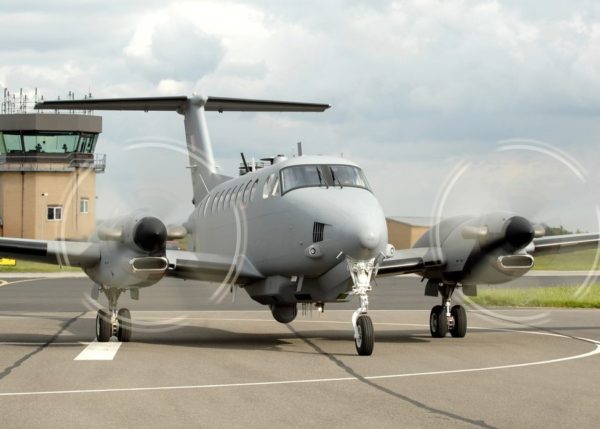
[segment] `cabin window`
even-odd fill
[[[208,197],[209,196],[205,196],[202,200],[200,204],[198,209],[198,213],[205,215],[204,211],[205,211],[206,204]]]
[[[224,207],[224,206],[225,195],[226,191],[223,191],[220,195],[219,199],[218,208],[218,212],[222,211]]]
[[[248,182],[244,189],[243,198],[243,203],[246,204],[248,203],[250,195],[251,185],[252,187],[252,182]]]
[[[229,204],[231,193],[231,189],[228,189],[226,193],[223,206],[225,210],[226,209],[229,208]]]
[[[233,209],[235,205],[235,201],[236,195],[237,186],[235,187],[234,187],[231,193],[230,200],[230,208],[232,208]]]
[[[245,186],[241,185],[240,186],[237,192],[236,199],[236,205],[241,206],[242,199],[244,187]]]
[[[209,203],[210,205],[211,195],[208,195],[206,199],[206,203],[204,207],[204,213],[203,211],[204,216],[206,216],[208,211]]]
[[[258,186],[258,180],[256,180],[253,184],[250,193],[250,201],[254,201]]]
[[[218,193],[217,192],[213,198],[212,202],[211,211],[213,214],[216,213],[218,202],[220,194]]]

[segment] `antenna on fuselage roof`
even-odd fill
[[[240,153],[243,163],[246,173],[249,173],[250,171],[250,169],[247,163],[243,152]]]
[[[205,111],[215,111],[219,112],[232,111],[261,112],[322,112],[331,106],[327,104],[245,99],[193,95],[192,97],[183,96],[169,97],[95,99],[44,101],[35,105],[35,109],[104,110],[155,111],[175,111],[184,116],[184,123],[194,198],[194,204],[198,205],[212,188],[232,178],[218,174],[217,171],[205,117]]]

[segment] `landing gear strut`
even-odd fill
[[[102,290],[107,297],[109,302],[109,307],[108,311],[104,309],[98,310],[96,320],[96,337],[98,342],[108,342],[112,336],[116,336],[119,341],[124,342],[130,341],[132,333],[132,327],[130,311],[125,308],[117,309],[117,302],[122,290],[115,288],[106,288],[102,285]]]
[[[467,316],[464,307],[457,305],[451,306],[451,298],[456,286],[444,284],[439,287],[442,297],[442,305],[437,305],[432,308],[430,315],[430,332],[432,337],[437,338],[442,338],[446,336],[448,332],[454,337],[460,338],[465,337],[467,329]]]
[[[353,313],[352,320],[354,331],[355,346],[359,355],[364,356],[368,356],[372,354],[374,346],[374,334],[373,325],[371,319],[367,314],[369,301],[368,300],[368,294],[372,289],[370,282],[375,267],[374,260],[362,261],[355,261],[348,258],[348,266],[352,277],[353,285],[351,293],[358,296],[360,301],[360,307]]]

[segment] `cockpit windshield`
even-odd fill
[[[369,186],[363,173],[360,169],[354,166],[346,165],[297,165],[284,168],[281,171],[282,194],[298,188],[309,187],[358,187],[370,190]]]

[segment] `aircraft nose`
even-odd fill
[[[364,231],[359,233],[359,241],[362,247],[367,249],[372,250],[376,249],[380,241],[381,233],[372,229],[368,229],[370,230]]]
[[[350,218],[347,218],[342,229],[344,237],[344,253],[349,256],[355,259],[370,259],[377,256],[379,252],[383,251],[387,242],[387,227],[383,213],[378,206],[371,206],[368,210],[364,209]]]

